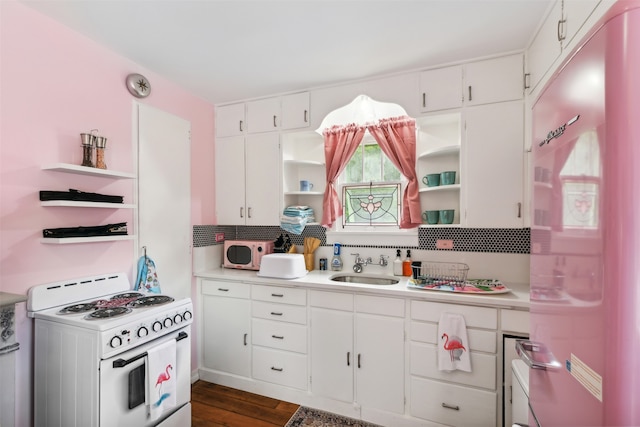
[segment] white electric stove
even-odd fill
[[[176,299],[168,295],[150,294],[132,291],[127,276],[122,272],[39,285],[29,289],[27,307],[28,315],[35,319],[34,420],[37,426],[91,426],[102,427],[127,425],[136,426],[183,426],[190,424],[190,326],[193,320],[193,307],[190,298]],[[177,405],[157,420],[149,417],[149,404],[144,380],[145,361],[148,350],[169,340],[176,340],[176,359]]]

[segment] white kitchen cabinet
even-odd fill
[[[252,285],[252,333],[253,355],[252,370],[254,378],[272,383],[304,390],[307,390],[307,345],[306,290],[283,287],[256,285]]]
[[[311,317],[311,390],[313,394],[346,402],[356,402],[364,408],[372,408],[378,411],[400,414],[404,413],[404,300],[400,299],[362,295],[344,294],[319,291],[310,291]]]
[[[463,68],[461,64],[455,66],[432,69],[421,72],[419,77],[420,93],[420,111],[424,113],[441,110],[456,108],[461,108],[463,101],[462,85],[463,77]]]
[[[251,303],[249,299],[250,289],[248,284],[209,280],[201,280],[201,320],[200,326],[202,330],[202,367],[209,370],[246,377],[251,377]]]
[[[462,183],[466,194],[464,223],[467,227],[490,228],[523,228],[524,160],[524,109],[522,101],[513,101],[468,108],[465,111],[465,140],[463,148],[463,165],[464,175]]]
[[[215,112],[216,116],[215,119],[216,137],[225,137],[242,135],[246,131],[245,108],[245,103],[237,103],[228,105],[216,106]]]
[[[497,404],[497,342],[498,312],[495,308],[481,307],[413,300],[411,304],[410,341],[410,412],[412,416],[448,425],[483,426],[496,425],[498,409]],[[471,372],[459,371],[441,371],[437,369],[438,346],[443,345],[438,333],[438,323],[442,313],[457,313],[464,317],[467,329],[468,345],[471,361]]]
[[[419,85],[419,74],[415,72],[376,79],[367,81],[363,83],[362,93],[377,101],[393,103],[401,105],[410,117],[417,117],[420,113],[420,109],[415,95]]]
[[[311,121],[310,98],[309,92],[298,93],[282,96],[281,105],[281,114],[282,118],[281,123],[281,129],[284,130],[296,129],[309,127]]]
[[[427,70],[420,73],[420,104],[422,113],[511,100],[523,98],[524,85],[523,54],[515,54],[441,68]]]
[[[279,135],[275,133],[250,134],[244,137],[217,138],[216,145],[215,175],[216,179],[216,204],[218,224],[223,225],[279,225],[280,206],[279,199],[274,200],[274,194],[279,198],[280,190],[280,174],[281,168],[279,142]]]
[[[349,84],[318,89],[314,90],[310,93],[311,105],[313,112],[311,119],[311,129],[315,130],[319,128],[327,114],[338,108],[342,107],[352,102],[355,98],[363,93],[363,86],[358,82],[353,84]]]
[[[465,106],[470,106],[523,99],[524,91],[524,67],[522,54],[515,54],[464,64],[464,88]]]
[[[556,0],[527,50],[527,72],[529,76],[529,90],[531,94],[545,78],[549,76],[555,62],[563,52],[572,49],[575,43],[575,36],[590,16],[598,6],[601,0]]]
[[[274,131],[279,129],[281,125],[281,118],[280,114],[281,110],[280,97],[274,97],[248,102],[246,103],[247,125],[247,133],[254,133]]]

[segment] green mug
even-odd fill
[[[454,214],[455,211],[452,209],[448,209],[450,210],[440,210],[439,213],[439,217],[440,223],[445,224],[453,224]]]
[[[443,185],[451,185],[455,183],[456,176],[456,172],[454,171],[445,171],[440,174],[440,184]]]
[[[424,212],[423,212],[422,216],[425,221],[429,224],[438,224],[439,212],[438,210],[429,210]]]
[[[440,174],[426,174],[422,179],[423,183],[429,187],[433,187],[441,185],[440,184]]]

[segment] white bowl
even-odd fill
[[[303,254],[274,253],[272,254],[264,255],[261,260],[260,268],[257,275],[261,277],[265,277],[283,279],[292,279],[305,276],[307,273]]]

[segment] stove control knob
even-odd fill
[[[172,326],[173,324],[173,320],[171,318],[167,317],[168,318],[165,318],[163,323],[164,327],[168,328]]]
[[[137,337],[141,337],[140,338],[147,336],[149,332],[147,328],[148,327],[143,326],[139,328],[137,332]]]
[[[192,313],[188,310],[186,311],[185,311],[183,315],[183,319],[186,321],[190,320],[192,317]]]
[[[152,330],[155,332],[159,332],[162,328],[163,326],[161,322],[159,321],[155,321],[152,325]]]
[[[178,324],[182,322],[183,320],[183,316],[179,313],[174,316],[173,321],[176,324]]]
[[[118,336],[114,336],[110,341],[109,343],[110,347],[115,348],[120,347],[118,346],[122,345],[122,339]]]

